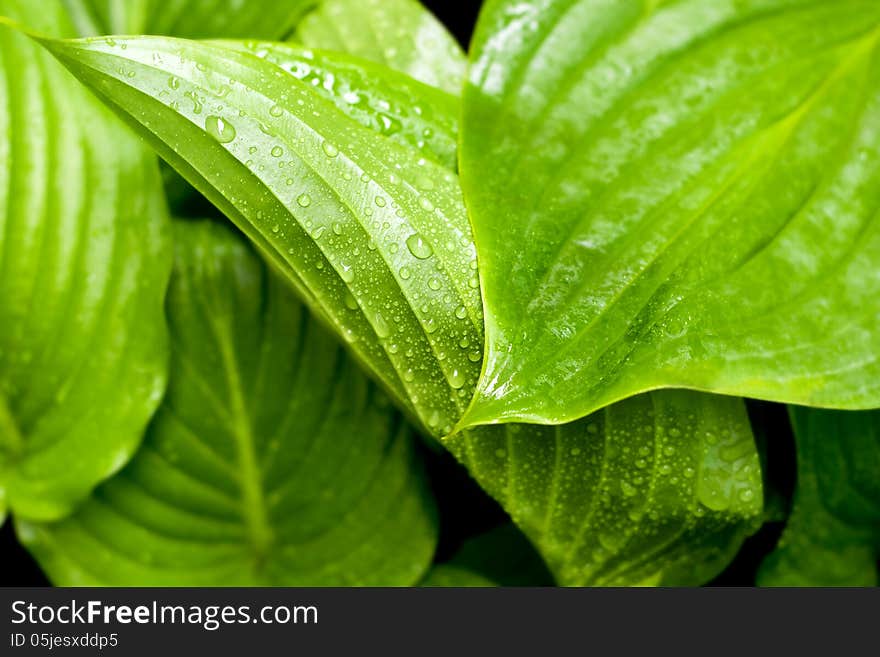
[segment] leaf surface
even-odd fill
[[[252,38],[279,39],[289,34],[301,17],[316,4],[319,0],[60,0],[75,21],[80,36],[95,36],[101,34],[151,34],[200,39],[211,38]]]
[[[477,398],[462,425],[512,420],[557,423],[575,419],[634,393],[665,387],[679,387],[786,402],[854,409],[880,406],[880,84],[880,4],[871,0],[626,1],[622,0],[490,0],[484,7],[474,41],[462,123],[461,175],[479,256],[486,315],[486,356]]]
[[[221,223],[198,221],[176,223],[177,260],[166,305],[172,337],[172,368],[168,394],[149,429],[143,446],[127,469],[101,486],[73,516],[55,524],[18,523],[18,534],[55,584],[144,586],[333,585],[407,585],[417,582],[429,565],[437,537],[435,513],[411,432],[383,393],[370,383],[330,333],[316,323],[278,275],[271,273],[249,247]]]
[[[303,19],[298,27],[294,38],[307,46],[350,53],[403,72],[422,82],[456,95],[460,94],[464,81],[466,57],[459,45],[442,24],[418,0],[325,0]]]
[[[467,430],[445,441],[476,479],[503,507],[538,548],[558,583],[566,586],[699,585],[713,578],[730,562],[745,538],[760,525],[762,498],[760,463],[742,400],[682,391],[664,391],[641,395],[613,405],[582,420],[557,427],[511,424]]]
[[[351,349],[415,419],[435,435],[448,433],[466,405],[480,370],[482,315],[473,242],[456,175],[417,151],[361,125],[313,87],[272,62],[229,46],[161,38],[133,37],[107,40],[48,41],[44,44],[80,78],[139,130],[168,162],[235,222],[289,279],[312,310],[348,340]]]
[[[797,483],[792,512],[776,550],[763,562],[758,578],[759,585],[782,586],[876,586],[878,582],[878,560],[880,556],[880,411],[864,412],[839,412],[791,406],[790,410],[798,451]]]
[[[65,514],[101,481],[120,469],[136,450],[149,419],[159,403],[167,375],[167,338],[161,306],[171,267],[166,212],[156,160],[121,123],[40,47],[7,27],[0,24],[0,415],[0,501],[18,515],[47,520]],[[1,0],[0,13],[44,33],[71,34],[73,29],[59,5]]]

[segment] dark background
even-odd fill
[[[446,560],[458,549],[463,540],[507,521],[507,516],[470,478],[450,455],[425,448],[425,454],[430,476],[440,511],[441,531],[437,554],[437,561]],[[783,515],[794,484],[795,471],[794,456],[794,443],[785,408],[780,405],[749,401],[749,411],[764,460],[768,507],[776,507]],[[753,584],[756,570],[764,556],[773,549],[782,527],[781,519],[776,518],[748,540],[736,559],[712,584],[749,586]],[[0,586],[45,586],[49,584],[27,552],[17,544],[12,521],[7,521],[0,531]],[[439,0],[423,0],[423,4],[432,10],[466,49],[479,9],[479,0],[452,3]]]

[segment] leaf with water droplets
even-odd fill
[[[224,45],[245,51],[272,62],[300,80],[311,85],[314,91],[330,100],[343,112],[364,126],[380,133],[399,143],[407,145],[452,170],[456,170],[459,102],[457,97],[419,82],[404,74],[366,60],[335,52],[315,51],[287,44],[223,41]],[[339,145],[333,140],[323,141],[322,147],[329,158],[339,155]],[[419,188],[430,188],[432,180],[426,177],[416,182]],[[424,205],[431,202],[426,196],[419,201]],[[282,112],[278,105],[269,112]]]
[[[0,207],[0,518],[8,507],[16,516],[50,520],[65,514],[103,480],[118,471],[134,453],[164,390],[167,366],[167,339],[161,306],[171,267],[166,212],[156,158],[107,110],[36,44],[5,26],[0,26]],[[0,2],[0,12],[44,33],[73,34],[60,3]]]
[[[810,405],[860,409],[880,406],[880,59],[880,4],[874,0],[794,0],[638,2],[611,0],[492,0],[484,6],[474,41],[462,123],[461,176],[479,253],[487,326],[484,374],[466,424],[518,419],[553,423],[570,421],[639,391],[677,387]]]
[[[158,152],[246,233],[273,264],[286,274],[308,306],[346,338],[353,353],[412,415],[434,435],[448,433],[460,415],[479,374],[479,349],[482,342],[482,307],[478,290],[472,283],[476,255],[456,174],[408,147],[361,125],[313,87],[269,60],[221,44],[146,37],[115,38],[113,46],[103,40],[43,41],[70,70],[133,124]],[[235,139],[223,144],[205,128],[206,116],[219,117],[235,131]],[[322,145],[327,141],[336,145],[332,158]],[[173,93],[166,82],[173,76],[179,82]],[[427,197],[433,209],[425,209],[422,199]],[[134,78],[120,73],[134,70]]]
[[[309,47],[345,52],[385,65],[432,86],[456,95],[460,93],[463,85],[466,59],[462,49],[441,23],[418,0],[323,0],[315,10],[303,18],[293,38]]]
[[[560,585],[699,585],[713,578],[730,562],[745,538],[761,525],[762,491],[760,463],[742,400],[683,391],[661,391],[633,397],[573,423],[557,426],[506,424],[465,430],[445,442],[476,479],[505,509],[536,546]]]
[[[287,287],[236,234],[220,223],[187,221],[176,223],[177,258],[166,305],[173,342],[170,389],[147,433],[143,447],[126,469],[100,487],[72,517],[55,524],[17,523],[17,533],[54,583],[64,585],[180,586],[303,585],[409,585],[417,583],[429,566],[437,538],[435,512],[415,446],[415,437],[383,393],[367,380],[331,333],[316,323]]]
[[[880,557],[880,411],[862,412],[847,412],[791,407],[790,411],[797,447],[797,482],[791,514],[776,550],[767,557],[759,570],[758,584],[768,586],[876,586],[880,580],[878,561]]]

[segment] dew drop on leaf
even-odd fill
[[[433,248],[417,233],[413,233],[406,241],[407,246],[411,254],[418,259],[425,259],[430,258],[433,254]]]
[[[236,133],[235,128],[229,123],[222,118],[214,115],[209,115],[205,121],[205,131],[220,143],[228,143],[235,139]]]
[[[383,316],[378,311],[375,315],[373,324],[376,334],[379,338],[387,338],[391,332],[389,325]]]
[[[333,144],[329,142],[325,141],[322,144],[322,148],[324,152],[328,157],[333,158],[337,156],[339,152],[337,147]]]
[[[297,197],[297,204],[301,207],[305,208],[310,206],[311,202],[311,198],[306,192]]]

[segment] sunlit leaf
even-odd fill
[[[490,0],[484,7],[474,40],[462,129],[462,182],[474,229],[483,286],[487,333],[484,369],[476,400],[463,425],[515,419],[556,423],[575,419],[621,398],[660,387],[681,387],[787,402],[855,409],[880,406],[880,35],[880,4],[873,0],[630,1],[626,0]]]
[[[440,22],[417,0],[323,0],[319,6],[301,21],[294,38],[307,46],[350,53],[403,72],[427,84],[457,95],[461,92],[466,64],[466,58],[459,45]]]
[[[269,61],[228,46],[159,38],[134,37],[125,39],[44,42],[59,59],[139,130],[167,161],[233,220],[289,279],[312,310],[348,340],[351,349],[406,409],[434,434],[447,434],[469,399],[478,374],[481,357],[481,308],[473,242],[456,175],[414,150],[360,125],[307,83]]]

